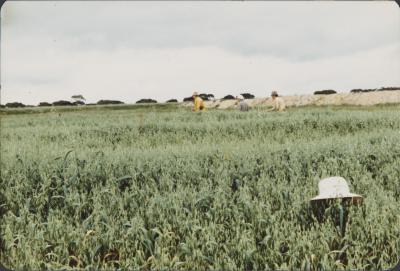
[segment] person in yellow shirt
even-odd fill
[[[203,99],[200,97],[199,96],[197,92],[194,92],[192,96],[194,101],[194,108],[191,110],[195,112],[201,111],[204,111],[205,109],[205,105]]]
[[[278,97],[278,93],[275,91],[274,90],[271,94],[271,95],[273,102],[273,107],[270,109],[266,111],[268,112],[273,111],[277,111],[282,112],[286,110],[286,106],[284,100],[280,97]]]

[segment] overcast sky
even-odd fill
[[[103,99],[115,99],[130,103],[142,98],[153,98],[159,101],[190,96],[193,91],[212,93],[219,97],[229,94],[236,95],[243,92],[249,92],[259,96],[268,96],[273,89],[284,95],[309,94],[316,90],[334,89],[340,92],[347,92],[353,88],[372,88],[386,86],[400,86],[400,9],[395,2],[380,1],[352,2],[321,1],[315,2],[269,2],[253,1],[190,2],[84,1],[16,1],[7,1],[1,10],[1,103],[20,101],[27,104],[36,104],[42,101],[69,100],[72,95],[81,94],[91,103]]]

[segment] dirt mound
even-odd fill
[[[396,91],[391,90],[371,92],[351,93],[341,93],[326,95],[307,95],[285,96],[282,97],[288,107],[312,105],[361,105],[365,106],[381,104],[398,103],[400,104],[400,89]],[[236,101],[234,100],[218,100],[211,102],[206,102],[206,107],[211,108],[227,109],[235,107]],[[269,96],[265,98],[257,98],[245,101],[252,107],[259,106],[272,106],[272,100]],[[193,102],[183,103],[183,106],[193,106]]]

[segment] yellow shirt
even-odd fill
[[[194,102],[194,110],[192,111],[196,111],[195,112],[200,110],[204,110],[205,108],[204,101],[199,97],[195,97]]]

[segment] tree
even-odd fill
[[[19,102],[14,102],[10,103],[6,103],[5,106],[8,108],[16,108],[25,107],[25,105]]]
[[[38,106],[40,107],[45,106],[51,106],[53,105],[47,102],[40,102]]]
[[[86,101],[86,99],[81,95],[74,95],[70,97],[75,100],[79,100]]]
[[[96,103],[99,105],[103,105],[114,104],[124,104],[123,102],[115,100],[100,100]]]
[[[255,97],[255,96],[249,93],[243,93],[241,94],[244,98],[245,99],[254,99]]]
[[[166,103],[176,103],[179,101],[176,99],[169,99],[171,100],[167,100]]]
[[[325,95],[334,94],[338,93],[334,90],[323,90],[319,91],[315,91],[314,94],[315,95]]]
[[[208,94],[202,93],[203,94],[199,94],[199,96],[202,100],[207,101],[209,100],[209,98]]]
[[[144,103],[157,103],[157,101],[152,99],[141,99],[136,102],[137,104]]]
[[[52,105],[55,106],[73,106],[74,104],[69,101],[61,100],[55,102],[53,102]]]
[[[221,99],[225,100],[233,100],[236,98],[232,95],[227,95]]]

